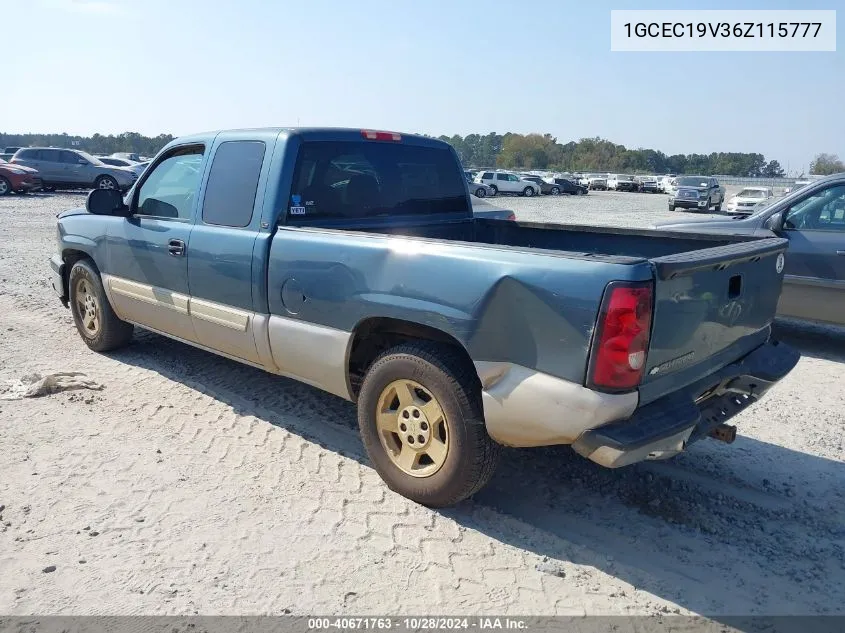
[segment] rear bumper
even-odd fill
[[[614,468],[649,459],[664,459],[681,452],[692,443],[707,436],[715,427],[727,421],[760,398],[776,383],[790,372],[798,362],[800,353],[781,343],[770,341],[756,349],[741,359],[700,380],[681,391],[668,395],[638,409],[628,419],[585,431],[573,444],[573,449],[580,454],[605,467]]]
[[[50,280],[53,290],[61,300],[65,307],[68,307],[68,300],[67,293],[64,282],[64,273],[65,265],[58,254],[54,254],[49,260],[50,266]]]

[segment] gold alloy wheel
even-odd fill
[[[75,297],[78,311],[86,336],[93,338],[99,333],[100,325],[100,309],[99,304],[90,282],[86,279],[82,278],[77,281]]]
[[[445,463],[449,449],[449,432],[447,420],[442,408],[434,396],[417,382],[401,378],[387,385],[379,397],[376,423],[381,444],[394,464],[407,475],[423,478],[435,474]]]

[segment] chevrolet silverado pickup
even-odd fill
[[[732,441],[735,428],[724,423],[758,399],[795,366],[799,354],[772,339],[769,331],[782,285],[785,239],[543,224],[475,217],[457,154],[449,145],[427,137],[369,130],[277,128],[215,132],[176,139],[161,150],[125,197],[115,190],[94,190],[83,208],[62,212],[57,219],[57,250],[50,260],[53,286],[88,347],[101,353],[128,345],[136,326],[312,386],[357,403],[359,429],[371,463],[390,488],[422,504],[447,507],[473,494],[491,478],[502,445],[519,447],[564,444],[606,468],[673,456],[703,437]]]

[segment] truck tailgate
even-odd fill
[[[714,371],[750,351],[748,344],[758,345],[764,341],[775,314],[783,279],[784,254],[789,242],[779,237],[742,242],[650,259],[655,269],[654,312],[649,350],[641,392],[649,400],[662,395],[656,384],[667,376],[677,374],[692,378]]]

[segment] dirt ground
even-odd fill
[[[475,498],[447,511],[427,510],[388,491],[369,465],[357,435],[353,405],[300,384],[143,332],[127,350],[100,356],[85,347],[47,282],[47,260],[55,246],[55,213],[85,203],[81,194],[10,196],[0,199],[0,398],[14,398],[25,375],[80,371],[103,388],[0,401],[0,614],[662,614],[698,612],[707,615],[845,613],[845,331],[792,323],[777,323],[777,336],[799,348],[804,356],[790,376],[736,420],[740,435],[732,446],[705,440],[674,460],[606,471],[564,448],[509,450],[490,485]],[[518,217],[576,222],[600,210],[597,195],[586,209],[574,198],[517,200]],[[629,212],[618,221],[631,226],[631,215],[651,224],[651,207]],[[663,214],[665,197],[635,204],[652,205]]]

